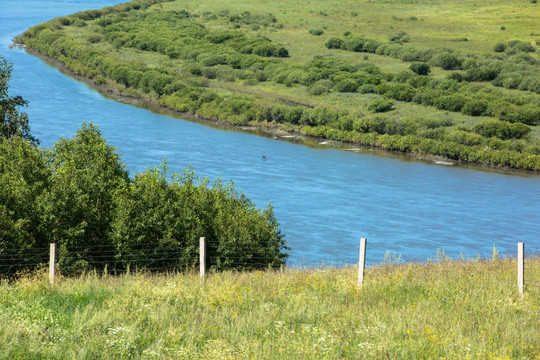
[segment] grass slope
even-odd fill
[[[61,278],[53,288],[48,285],[45,273],[24,277],[11,284],[0,283],[0,359],[344,359],[539,359],[540,284],[530,283],[522,301],[516,293],[516,260],[503,259],[493,261],[443,262],[423,264],[382,265],[367,269],[363,290],[356,289],[357,268],[326,268],[310,270],[286,270],[282,272],[213,273],[203,282],[197,274],[157,275],[136,274],[119,277],[88,275],[77,278]],[[526,260],[526,277],[529,282],[540,279],[540,257]]]

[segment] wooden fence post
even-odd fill
[[[366,245],[367,239],[365,238],[360,238],[359,262],[358,283],[357,287],[358,289],[362,288],[364,275],[365,265]]]
[[[524,243],[522,242],[518,242],[518,248],[517,267],[518,275],[517,273],[518,287],[518,291],[522,299],[524,295]]]
[[[205,277],[206,263],[206,246],[205,237],[200,237],[200,277],[203,278]]]
[[[50,252],[49,271],[49,281],[51,285],[54,285],[55,277],[55,272],[56,252],[56,248],[55,243],[50,243]]]

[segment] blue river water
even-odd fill
[[[13,38],[30,27],[54,17],[122,2],[109,0],[17,1],[0,0],[0,54],[13,64],[10,94],[23,96],[29,102],[28,111],[33,134],[41,140],[42,146],[49,147],[61,137],[71,137],[83,121],[97,123],[109,143],[117,147],[131,174],[159,164],[166,157],[170,172],[180,172],[189,165],[201,176],[231,180],[261,208],[271,202],[290,247],[289,265],[337,264],[357,262],[359,237],[368,237],[367,263],[372,264],[381,263],[387,251],[403,259],[424,261],[435,257],[439,249],[449,256],[490,257],[494,244],[502,255],[515,255],[517,241],[524,241],[528,250],[540,251],[540,176],[520,173],[509,174],[466,167],[443,166],[367,150],[356,152],[327,148],[315,148],[246,133],[216,129],[205,125],[175,118],[113,101],[19,48],[9,48]]]

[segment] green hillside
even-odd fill
[[[37,25],[18,37],[17,41],[38,52],[57,59],[71,71],[88,79],[98,88],[126,101],[141,100],[160,105],[182,116],[191,115],[204,119],[280,133],[284,131],[342,142],[380,147],[395,151],[456,161],[540,171],[540,74],[539,70],[540,8],[535,1],[492,1],[487,4],[467,1],[305,1],[179,1],[137,0],[126,4],[81,12]]]

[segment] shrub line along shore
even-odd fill
[[[297,143],[308,146],[335,148],[343,150],[354,150],[358,149],[374,151],[403,158],[418,160],[445,166],[452,166],[456,165],[473,168],[487,169],[509,173],[539,174],[540,170],[518,169],[512,167],[492,164],[478,163],[450,159],[440,156],[416,153],[409,153],[396,150],[391,150],[380,146],[362,143],[339,140],[335,140],[303,133],[301,129],[279,124],[253,122],[249,124],[238,125],[225,120],[206,118],[187,112],[181,112],[169,106],[159,103],[158,99],[148,99],[120,93],[117,88],[103,84],[98,84],[92,79],[76,73],[58,59],[44,54],[21,43],[15,42],[12,46],[17,46],[51,64],[63,72],[76,79],[83,82],[104,96],[126,104],[144,108],[148,110],[173,116],[179,119],[205,124],[220,129],[226,129],[250,133],[267,137],[282,141]],[[286,135],[293,135],[292,138]]]

